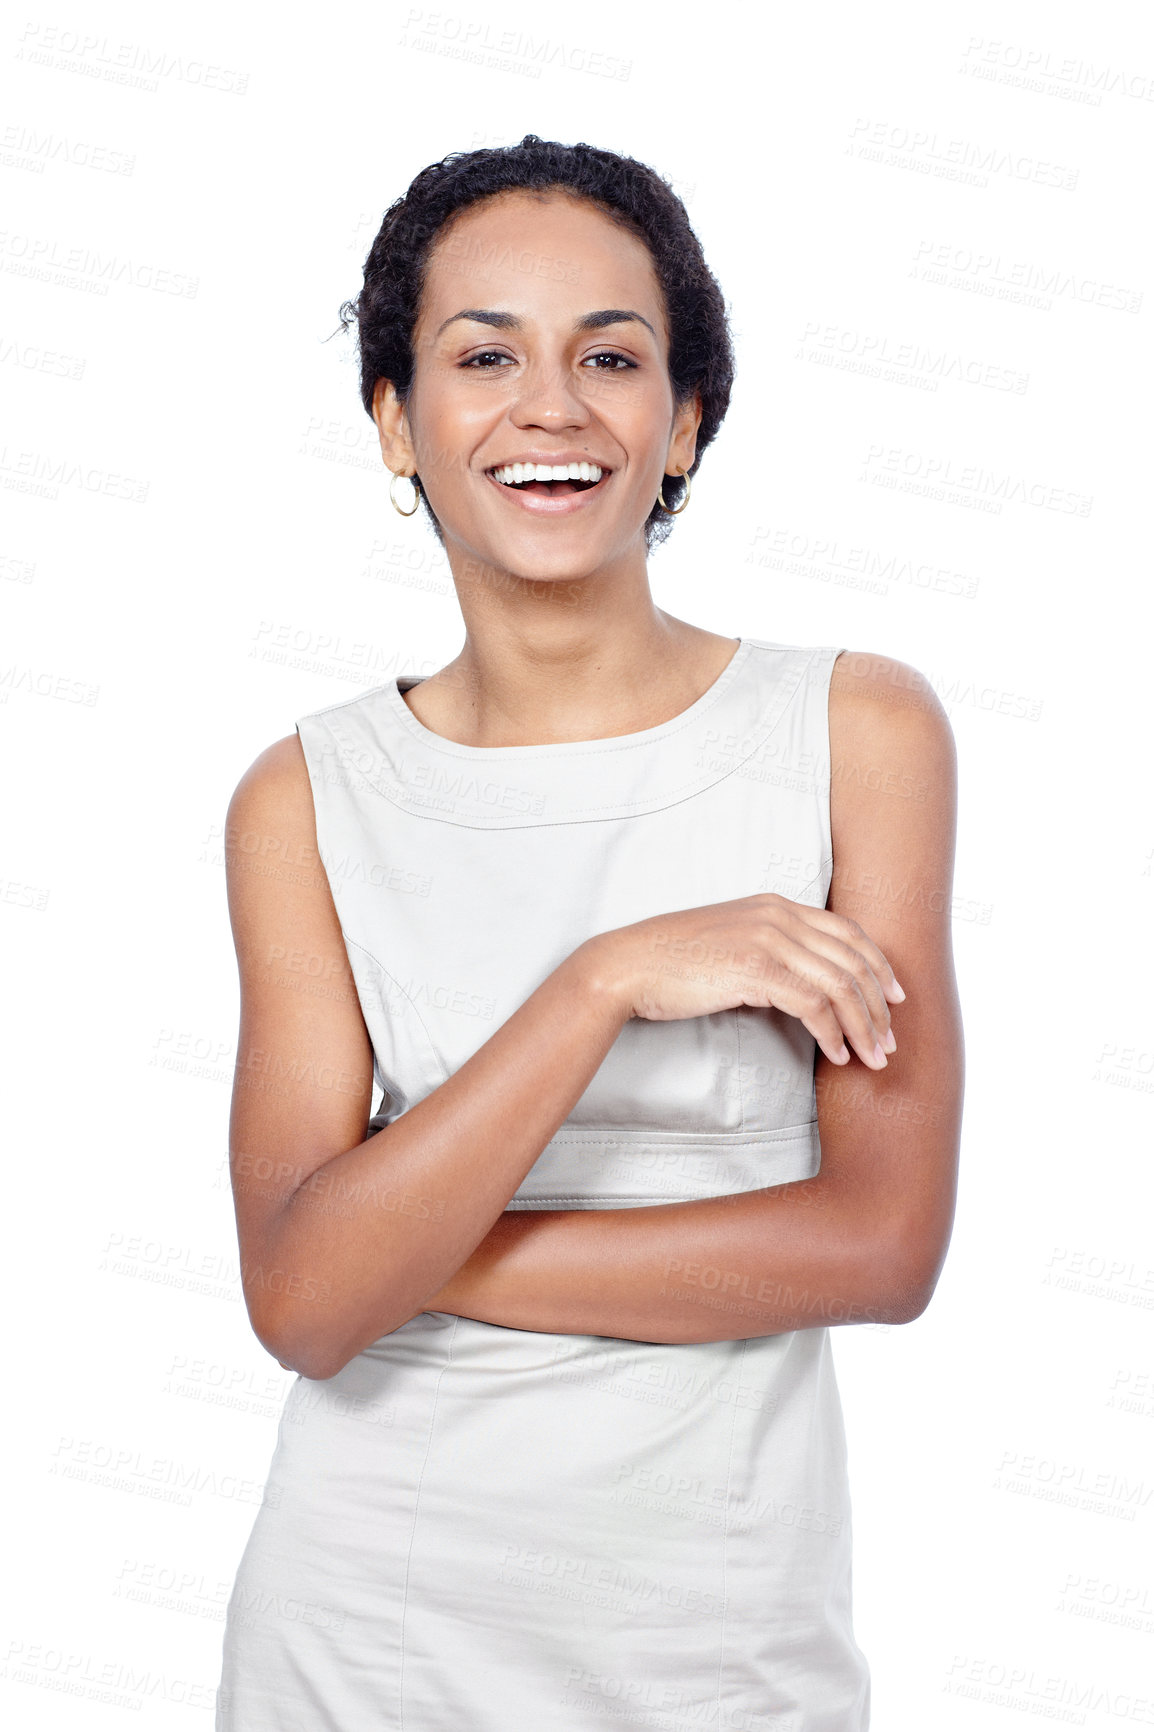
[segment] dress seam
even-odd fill
[[[747,1145],[754,1146],[780,1147],[791,1141],[803,1140],[817,1124],[817,1117],[791,1125],[729,1132],[691,1131],[672,1134],[639,1132],[637,1136],[623,1138],[618,1130],[607,1127],[603,1134],[597,1126],[579,1127],[581,1132],[588,1130],[589,1134],[554,1135],[548,1146],[576,1146],[586,1143],[595,1143],[598,1148],[634,1148],[653,1145],[693,1148],[699,1145],[707,1145],[711,1153]]]
[[[833,869],[833,857],[832,853],[823,858],[818,870],[807,884],[799,890],[794,900],[799,901],[823,878],[827,868]]]
[[[719,786],[737,773],[742,767],[773,734],[788,710],[788,705],[759,739],[758,744],[742,759],[710,780],[700,777],[671,791],[660,804],[638,800],[615,805],[587,807],[567,816],[524,823],[511,823],[502,825],[478,824],[443,811],[432,805],[424,807],[399,797],[373,780],[357,766],[352,766],[372,791],[412,817],[432,819],[462,828],[511,830],[533,828],[544,830],[574,823],[598,823],[657,814]],[[348,739],[341,739],[341,745],[348,750]]]
[[[723,1676],[725,1664],[726,1617],[728,1600],[727,1553],[731,1506],[732,1472],[738,1409],[736,1399],[733,1404],[733,1410],[727,1471],[721,1555],[721,1627],[719,1643],[717,1693],[717,1723],[719,1731],[723,1724],[722,1703]],[[742,1338],[736,1377],[739,1388],[742,1380],[742,1370],[748,1350],[748,1338]]]
[[[402,984],[379,960],[374,954],[347,933],[342,926],[342,936],[347,947],[351,946],[367,957],[386,979],[390,981],[411,1010],[428,1043],[429,1049],[442,1073],[443,1080],[447,1080],[448,1075],[440,1059],[428,1028],[415,1002]]]
[[[611,1193],[600,1192],[563,1195],[522,1196],[515,1192],[507,1208],[519,1202],[541,1209],[553,1205],[578,1205],[594,1200],[610,1207],[619,1202],[651,1204],[655,1202],[652,1193]],[[714,1200],[714,1196],[704,1196],[698,1191],[660,1197],[656,1200],[662,1203],[683,1201]],[[795,1181],[768,1180],[765,1184],[755,1185],[748,1190],[724,1193],[731,1196],[744,1196],[763,1189],[776,1189],[779,1184]]]
[[[720,773],[705,772],[658,796],[658,802],[639,800],[583,808],[557,818],[504,823],[475,822],[432,804],[425,806],[411,800],[404,785],[385,785],[355,760],[355,744],[335,714],[360,700],[349,700],[324,712],[330,733],[339,744],[346,769],[356,775],[365,786],[411,817],[429,819],[462,828],[508,830],[534,828],[544,830],[574,823],[591,823],[654,815],[717,787],[736,775],[765,745],[786,718],[818,657],[828,652],[821,646],[792,646],[794,659],[771,697],[752,736],[754,742],[743,756]],[[637,750],[637,744],[617,747],[616,751]],[[607,756],[612,748],[612,741],[606,742]]]
[[[413,1499],[413,1517],[406,1557],[400,1618],[397,1700],[399,1732],[404,1732],[405,1719],[404,1700],[405,1627],[408,1605],[408,1584],[420,1509],[420,1497],[425,1471],[431,1451],[441,1381],[452,1362],[453,1343],[460,1324],[460,1316],[455,1316],[448,1343],[448,1352],[444,1363],[438,1373],[429,1420],[425,1451]]]

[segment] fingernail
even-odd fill
[[[887,1060],[880,1043],[876,1043],[874,1050],[874,1059],[878,1062],[879,1068],[887,1066]]]
[[[897,1043],[891,1027],[887,1032],[884,1040],[882,1044],[886,1053],[893,1053],[896,1049]]]
[[[847,1046],[844,1042],[835,1056],[836,1062],[843,1063],[848,1062],[850,1058],[850,1054]]]
[[[895,977],[894,986],[898,995],[899,1001],[904,1001],[907,996]]]

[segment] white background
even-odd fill
[[[224,808],[244,768],[303,713],[454,656],[463,633],[446,566],[422,522],[395,516],[346,337],[329,338],[384,210],[428,161],[530,132],[637,154],[674,182],[732,307],[739,366],[733,408],[650,575],[657,605],[718,633],[873,650],[906,659],[933,680],[955,727],[962,780],[954,932],[967,1032],[968,1082],[960,1196],[953,1246],[933,1304],[913,1326],[834,1330],[854,1492],[856,1628],[873,1670],[875,1732],[943,1732],[1045,1719],[1099,1729],[1154,1722],[1154,1465],[1150,1131],[1154,1068],[1149,982],[1154,860],[1146,710],[1151,279],[1149,224],[1154,34],[1133,4],[715,8],[678,17],[628,0],[606,9],[352,4],[307,16],[211,3],[194,7],[52,6],[4,25],[0,362],[5,776],[0,922],[8,957],[7,1486],[27,1545],[6,1570],[5,1686],[20,1727],[209,1726],[225,1598],[258,1504],[287,1375],[252,1337],[241,1299],[225,1150],[238,999],[221,860]]]

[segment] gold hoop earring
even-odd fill
[[[419,482],[415,475],[406,477],[410,482],[414,493],[413,503],[411,509],[405,511],[397,502],[394,490],[396,481],[399,477],[399,472],[392,475],[389,488],[389,498],[395,510],[401,515],[408,517],[414,514],[418,509],[421,498],[421,490]]]
[[[671,509],[663,499],[663,483],[658,494],[658,501],[664,510],[671,515],[678,515],[683,511],[689,502],[691,487],[688,471],[681,471],[678,476],[685,481],[685,497],[677,508]]]

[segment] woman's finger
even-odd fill
[[[885,1068],[885,1055],[880,1036],[864,994],[854,972],[778,930],[773,953],[765,955],[764,984],[755,989],[758,996],[749,1002],[771,1005],[801,1019],[835,1063],[843,1040],[849,1043],[869,1068]],[[840,1041],[834,1034],[830,1022],[842,1032]]]
[[[830,910],[814,908],[782,899],[790,914],[826,934],[838,939],[861,952],[870,964],[886,1001],[903,1002],[905,995],[885,954],[865,930],[853,919]]]
[[[889,1007],[879,979],[868,957],[861,951],[824,926],[819,927],[801,917],[809,910],[801,910],[796,917],[791,909],[786,917],[787,931],[775,923],[779,938],[787,935],[803,950],[825,960],[826,966],[835,970],[837,980],[845,973],[852,975],[868,1011],[871,1031],[869,1041],[871,1056],[874,1044],[881,1045],[883,1052],[896,1050],[896,1039],[892,1033]],[[889,976],[893,974],[883,955],[871,941],[866,941]]]

